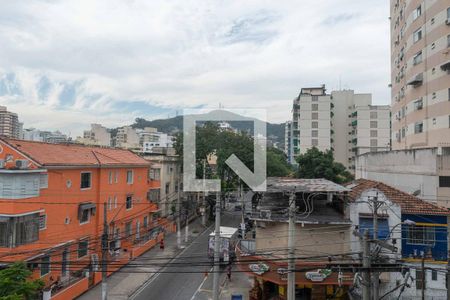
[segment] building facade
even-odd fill
[[[88,145],[109,146],[111,146],[111,135],[108,129],[105,127],[99,124],[91,124],[91,129],[89,130],[84,131],[83,136],[82,138],[77,139],[77,142]]]
[[[377,214],[378,226],[378,239],[395,245],[398,249],[395,253],[386,250],[384,254],[380,254],[381,261],[401,262],[402,272],[388,272],[380,273],[379,296],[384,295],[391,291],[389,299],[422,299],[422,291],[426,299],[447,299],[446,281],[448,244],[448,218],[450,214],[449,210],[430,203],[381,182],[363,179],[359,179],[346,186],[350,189],[348,210],[352,224],[358,228],[360,233],[367,229],[370,237],[373,237],[373,221],[374,217],[373,204],[368,200],[376,198],[382,205]],[[352,235],[351,246],[354,252],[362,251],[359,239],[356,235]],[[402,292],[397,286],[407,284]],[[421,269],[422,259],[425,268]],[[374,255],[371,260],[376,261]],[[370,248],[375,249],[375,245]]]
[[[394,150],[389,152],[369,153],[358,156],[356,160],[356,169],[355,178],[359,178],[379,181],[390,185],[407,193],[414,194],[424,200],[436,203],[441,206],[450,207],[450,148],[445,147],[441,148],[429,148],[406,150]]]
[[[86,282],[86,286],[98,283],[101,278],[98,263],[101,251],[101,237],[105,218],[108,225],[108,260],[115,262],[107,271],[112,272],[156,243],[162,220],[154,216],[158,206],[149,200],[150,191],[154,188],[159,188],[159,180],[149,178],[151,164],[142,158],[126,150],[62,144],[54,144],[8,139],[0,140],[2,168],[0,170],[0,251],[3,261],[25,260],[33,271],[33,276],[44,280],[46,287],[51,287],[52,299],[69,299],[73,298],[72,284]]]
[[[448,146],[450,139],[450,18],[450,3],[445,0],[424,0],[420,1],[390,0],[391,38],[391,65],[392,146],[393,150],[444,146]]]
[[[380,106],[372,105],[372,99],[371,94],[355,94],[353,90],[334,91],[327,95],[324,85],[319,88],[306,88],[302,89],[299,96],[294,100],[292,124],[286,124],[286,138],[292,140],[286,142],[289,162],[294,164],[296,155],[305,153],[308,149],[315,147],[322,151],[333,150],[335,160],[341,163],[353,172],[355,167],[355,157],[363,153],[390,150],[390,106]]]
[[[15,113],[9,112],[5,106],[0,106],[0,136],[4,136],[10,138],[21,138],[21,132],[22,124],[20,123],[18,119],[18,115]]]

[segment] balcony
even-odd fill
[[[353,126],[353,127],[357,126],[357,120],[355,120],[351,122],[351,126]]]
[[[418,74],[411,79],[411,80],[407,82],[407,85],[411,85],[415,87],[417,87],[421,85],[422,85],[423,81],[423,74],[421,73],[419,74]]]
[[[43,172],[47,170],[37,169],[0,169],[0,182],[2,183],[0,186],[0,199],[24,199],[36,197],[39,197],[40,193],[40,189],[47,188],[48,186],[48,181],[47,174]]]

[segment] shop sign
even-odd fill
[[[249,264],[249,267],[251,271],[258,275],[261,275],[266,272],[269,271],[269,266],[267,264],[263,263],[258,263],[256,264]]]
[[[332,272],[330,269],[317,269],[316,271],[310,272],[306,272],[305,275],[306,278],[314,282],[321,282],[325,280]]]

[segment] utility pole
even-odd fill
[[[219,285],[220,273],[219,275],[220,268],[219,263],[220,265],[220,217],[221,209],[220,196],[220,192],[216,192],[215,217],[215,229],[214,250],[214,254],[213,277],[213,300],[219,300]]]
[[[181,203],[181,193],[180,188],[181,176],[181,172],[178,168],[178,182],[177,201],[177,210],[176,208],[177,214],[177,246],[179,250],[181,247]]]
[[[379,206],[378,195],[378,191],[375,197],[372,202],[373,204],[373,238],[376,242],[378,239],[378,210]],[[379,272],[374,272],[373,275],[373,298],[377,300],[379,299]]]
[[[289,222],[288,231],[289,229],[288,238],[288,276],[287,297],[288,300],[295,300],[295,214],[296,208],[295,193],[291,192],[289,196]]]
[[[207,196],[205,184],[206,178],[206,159],[204,159],[203,162],[203,195],[202,206],[204,211],[202,217],[202,225],[205,226],[206,226],[206,196]]]
[[[107,300],[107,263],[108,243],[108,232],[107,211],[107,204],[108,203],[104,202],[104,225],[102,237],[102,300]]]
[[[185,243],[188,243],[189,226],[189,196],[188,194],[186,205],[186,215],[185,232]]]
[[[425,296],[426,282],[425,263],[425,252],[422,256],[421,264],[422,280],[421,278],[422,283],[421,298],[423,300],[425,300]]]
[[[363,241],[363,259],[362,257],[364,270],[362,273],[362,278],[363,300],[371,300],[370,283],[370,274],[368,270],[370,269],[371,261],[370,263],[369,238],[369,234],[367,228],[364,232]]]

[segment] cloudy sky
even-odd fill
[[[185,108],[218,107],[220,102],[225,108],[268,108],[268,121],[283,122],[289,118],[292,100],[302,87],[326,84],[328,91],[340,88],[350,88],[358,92],[372,92],[375,104],[389,104],[389,14],[388,1],[374,0],[304,0],[300,1],[204,0],[152,0],[59,1],[55,0],[17,1],[2,1],[0,12],[0,104],[18,113],[26,128],[59,129],[74,136],[94,122],[113,127],[131,123],[136,116],[150,119],[171,116]]]

